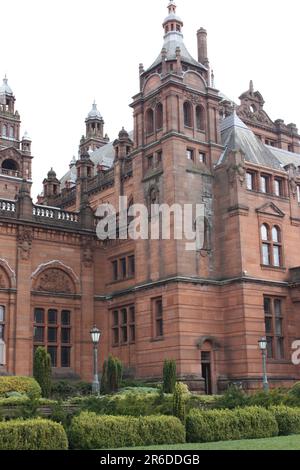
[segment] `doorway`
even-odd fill
[[[212,371],[211,356],[211,352],[207,352],[203,351],[202,353],[201,351],[201,359],[202,377],[204,380],[205,387],[205,391],[206,395],[212,395]]]

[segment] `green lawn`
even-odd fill
[[[126,450],[198,450],[202,451],[209,450],[300,450],[300,435],[293,435],[293,436],[270,438],[271,439],[248,440],[234,441],[200,444],[183,444],[167,446],[162,446],[142,447]]]

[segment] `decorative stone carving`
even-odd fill
[[[297,194],[297,177],[299,176],[298,173],[296,166],[293,164],[289,164],[291,165],[287,165],[285,168],[288,173],[288,177],[290,189],[293,196],[295,198]]]
[[[53,268],[54,269],[48,269],[41,274],[38,279],[36,287],[36,290],[41,292],[64,293],[68,294],[73,293],[73,288],[72,283],[68,275],[64,272],[62,270]]]
[[[228,165],[227,171],[228,175],[229,183],[233,186],[236,180],[237,178],[242,186],[244,183],[246,176],[246,170],[245,163],[243,162],[238,162],[240,163]]]
[[[199,95],[193,93],[187,92],[183,95],[185,95],[186,99],[190,101],[191,102],[196,105],[201,103],[201,100]]]
[[[19,253],[22,260],[27,260],[30,258],[32,243],[33,237],[33,233],[32,229],[25,227],[21,227],[19,228],[18,237],[18,243]]]

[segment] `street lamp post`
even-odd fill
[[[94,327],[90,332],[93,344],[94,353],[93,358],[94,377],[92,385],[92,388],[93,394],[98,395],[100,394],[100,385],[98,371],[98,347],[101,335],[101,333],[99,329],[95,326]]]
[[[267,341],[266,337],[264,337],[259,340],[259,347],[262,353],[263,367],[263,388],[265,392],[268,392],[269,390],[269,385],[267,375]]]

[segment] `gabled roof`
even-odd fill
[[[293,164],[297,167],[299,167],[300,165],[300,154],[295,153],[285,150],[270,146],[266,146],[271,152],[281,163],[283,167],[289,165],[289,164]]]
[[[236,151],[241,150],[245,156],[245,161],[273,169],[282,170],[282,166],[278,158],[272,153],[268,147],[263,144],[237,115],[235,111],[233,114],[225,118],[221,123],[220,129],[221,127],[222,144],[224,145],[225,149],[219,160],[218,164],[221,164],[225,162],[227,157],[231,151]]]

